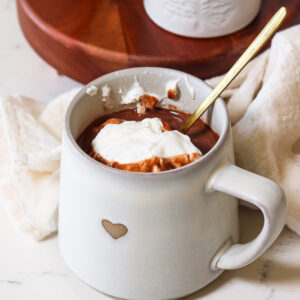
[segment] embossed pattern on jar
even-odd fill
[[[145,9],[151,19],[158,25],[166,30],[176,34],[191,37],[205,38],[226,35],[241,29],[249,24],[257,14],[260,8],[261,0],[249,0],[245,1],[233,0],[192,0],[188,1],[180,0],[144,0]]]

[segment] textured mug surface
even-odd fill
[[[206,38],[226,35],[241,29],[249,24],[257,14],[260,8],[261,0],[181,0],[144,0],[144,6],[147,13],[152,20],[158,25],[168,31],[181,35],[189,37],[198,37]]]
[[[120,86],[124,92],[129,89],[136,80],[148,91],[162,96],[165,92],[165,84],[170,80],[178,80],[181,95],[179,100],[173,103],[180,110],[192,112],[211,90],[204,82],[197,78],[178,71],[159,68],[135,68],[112,73],[97,79],[80,91],[69,107],[66,118],[62,147],[61,178],[59,210],[59,242],[61,252],[66,262],[76,275],[91,286],[105,293],[116,297],[128,299],[172,299],[181,297],[196,291],[206,285],[220,275],[224,269],[236,268],[248,264],[260,255],[275,239],[284,225],[286,213],[286,206],[283,193],[277,185],[269,180],[238,168],[234,166],[231,131],[226,106],[220,98],[203,118],[220,136],[216,145],[208,154],[187,166],[178,169],[157,173],[139,173],[122,171],[108,167],[92,159],[80,149],[75,140],[89,123],[104,114],[130,107],[121,105]],[[265,223],[261,233],[256,239],[245,245],[238,245],[238,219],[237,200],[232,196],[237,196],[258,206],[265,216]],[[101,101],[101,88],[107,84],[111,89],[111,103]],[[86,95],[86,88],[92,85],[98,87],[98,93],[93,96]]]

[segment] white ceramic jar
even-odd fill
[[[144,0],[144,6],[147,13],[152,20],[158,25],[166,30],[179,35],[198,38],[206,38],[222,36],[232,33],[241,29],[249,24],[257,14],[260,8],[261,0]]]
[[[206,155],[194,162],[181,168],[157,173],[139,173],[123,171],[106,166],[94,160],[81,150],[76,142],[77,137],[91,122],[102,115],[129,107],[121,104],[120,87],[125,93],[136,80],[148,91],[162,96],[166,93],[165,84],[171,80],[178,81],[181,98],[173,103],[182,111],[193,112],[211,90],[204,82],[197,78],[178,71],[160,68],[135,68],[120,71],[103,76],[82,89],[72,102],[67,112],[62,147],[61,177],[59,211],[59,242],[61,252],[66,262],[76,275],[91,286],[107,294],[120,298],[145,300],[172,299],[181,297],[196,291],[206,285],[220,275],[224,269],[232,269],[241,267],[250,263],[263,253],[277,237],[285,223],[287,209],[283,191],[272,181],[234,166],[233,150],[230,124],[225,103],[220,98],[203,118],[220,136],[216,145]],[[257,238],[247,244],[238,244],[238,211],[237,200],[233,197],[239,197],[257,206],[262,212],[265,218],[263,229]],[[101,99],[103,88],[108,85],[110,89],[111,101]],[[98,88],[98,92],[88,95],[86,90],[93,85]]]

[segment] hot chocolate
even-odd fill
[[[103,116],[91,123],[83,132],[79,137],[77,142],[82,149],[93,158],[103,163],[112,167],[128,171],[143,172],[158,172],[178,168],[194,161],[207,153],[216,143],[219,137],[206,123],[199,119],[188,132],[185,136],[177,131],[190,115],[184,112],[157,107],[154,107],[156,103],[153,98],[148,98],[147,95],[145,99],[140,98],[139,104],[136,109],[128,109]],[[124,146],[130,145],[131,149],[124,149]],[[126,155],[119,155],[118,151],[128,153],[121,153]],[[134,151],[139,151],[135,156]],[[131,144],[137,142],[136,146]],[[152,105],[147,105],[151,102]]]

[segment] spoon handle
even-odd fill
[[[217,85],[200,105],[197,109],[185,122],[182,126],[179,131],[185,133],[198,119],[219,96],[246,65],[259,51],[278,29],[285,17],[287,12],[285,7],[281,7],[271,19],[251,44],[242,55],[225,75]]]

